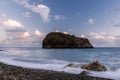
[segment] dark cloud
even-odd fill
[[[25,32],[26,30],[22,28],[16,28],[12,29],[6,29],[6,32]]]
[[[113,11],[116,12],[120,12],[120,8],[114,8]]]
[[[111,13],[119,13],[120,12],[120,8],[119,7],[115,8],[107,9],[106,12],[110,14]]]
[[[114,24],[113,27],[120,27],[120,23],[116,23],[118,24]]]

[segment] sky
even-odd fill
[[[60,32],[67,33],[78,36],[79,37],[83,37],[88,38],[91,43],[96,47],[120,47],[120,0],[0,0],[0,45],[5,46],[41,46],[42,41],[46,35],[47,34],[55,30]]]

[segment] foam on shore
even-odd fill
[[[20,61],[19,59],[7,58],[3,58],[1,59],[0,60],[0,61],[6,64],[17,66],[20,66],[26,68],[41,69],[47,70],[62,71],[70,73],[77,74],[81,73],[83,70],[84,69],[78,68],[73,68],[67,67],[69,68],[64,68],[66,65],[70,63],[71,62],[56,60],[50,60],[52,61],[48,60],[41,60],[45,62],[41,64],[40,63],[36,63],[28,61],[28,63],[26,60],[22,61],[24,60]],[[89,72],[92,73],[90,75],[98,77],[109,78],[117,80],[120,80],[120,75],[119,77],[120,72],[120,69],[119,69],[115,71],[112,71],[108,70],[110,71],[100,72],[91,72],[93,71]]]

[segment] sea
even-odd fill
[[[101,48],[85,49],[43,49],[40,47],[0,47],[1,50],[4,50],[2,51],[0,51],[0,61],[7,64],[24,67],[27,68],[37,69],[41,69],[57,71],[63,71],[69,73],[78,74],[82,72],[84,70],[80,68],[70,67],[63,68],[67,65],[71,63],[76,64],[81,64],[81,65],[90,63],[95,61],[99,61],[100,62],[107,67],[108,70],[104,72],[102,72],[90,71],[90,75],[99,77],[110,78],[117,80],[120,80],[120,48],[114,47],[105,47]]]

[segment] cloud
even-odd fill
[[[118,24],[111,25],[114,27],[120,27],[120,23],[116,23]]]
[[[66,18],[63,16],[59,15],[55,15],[54,18],[56,20],[64,20]]]
[[[34,12],[40,15],[44,22],[49,22],[50,18],[49,20],[50,12],[50,8],[48,6],[41,4],[36,5],[32,4],[29,4],[29,0],[14,0],[15,2],[19,4],[24,6],[26,8],[33,11]]]
[[[62,32],[65,34],[69,34],[70,33],[66,31]]]
[[[2,44],[6,45],[7,46],[28,46],[26,45],[31,46],[40,46],[40,44],[41,44],[44,37],[45,37],[46,33],[42,32],[41,33],[38,29],[34,31],[28,31],[24,29],[19,30],[19,29],[14,29],[10,30],[11,29],[7,30],[6,29],[7,35],[7,39],[5,41],[4,40]],[[18,32],[16,31],[18,30]]]
[[[45,37],[46,33],[42,32],[41,32],[38,30],[37,29],[34,33],[35,38],[43,38]],[[39,40],[40,39],[38,39],[38,40]]]
[[[92,38],[92,39],[97,40],[101,40],[102,39],[112,42],[116,40],[116,38],[114,36],[107,34],[104,32],[97,33],[91,32],[90,34]]]
[[[88,21],[89,24],[94,24],[96,20],[92,18],[89,18]]]
[[[56,32],[60,32],[57,28],[55,31]]]
[[[1,17],[6,17],[6,14],[2,13],[3,14],[0,14]]]
[[[93,32],[92,31],[88,37],[92,43],[93,44],[96,46],[106,46],[110,45],[109,46],[113,45],[117,45],[116,44],[117,39],[116,36],[113,36],[104,32],[97,33]]]
[[[102,39],[104,39],[104,35],[103,35],[100,33],[91,32],[90,34],[92,38],[93,39],[97,40]]]
[[[43,34],[38,30],[36,30],[35,33],[36,36],[41,36]]]
[[[1,42],[2,41],[6,39],[6,34],[4,28],[0,26],[0,44]]]
[[[113,11],[120,12],[120,8],[114,8]]]
[[[6,29],[6,32],[23,32],[27,31],[23,28],[16,28],[12,29]]]
[[[24,12],[26,13],[23,13],[23,16],[27,17],[31,17],[30,14],[32,13],[28,12]]]
[[[31,36],[29,32],[24,32],[22,36],[24,38],[30,37]]]
[[[106,38],[102,35],[98,34],[94,36],[94,40],[95,39],[99,40],[97,39],[102,39]]]
[[[6,20],[1,20],[0,23],[2,25],[9,28],[20,28],[24,26],[18,21],[10,19],[4,19]]]
[[[110,39],[111,42],[115,42],[116,38],[112,36],[109,36],[107,37],[109,41]]]
[[[117,13],[115,12],[119,13],[120,12],[120,8],[118,6],[117,8],[113,8],[108,10],[109,15],[111,13],[109,12],[114,12]]]
[[[79,37],[84,38],[85,38],[85,34],[84,36],[83,34]]]
[[[32,8],[32,12],[33,11],[41,15],[41,18],[46,22],[50,21],[49,20],[50,8],[42,4],[38,4],[37,6],[33,6]]]
[[[100,35],[106,35],[106,33],[104,32],[100,32]]]

